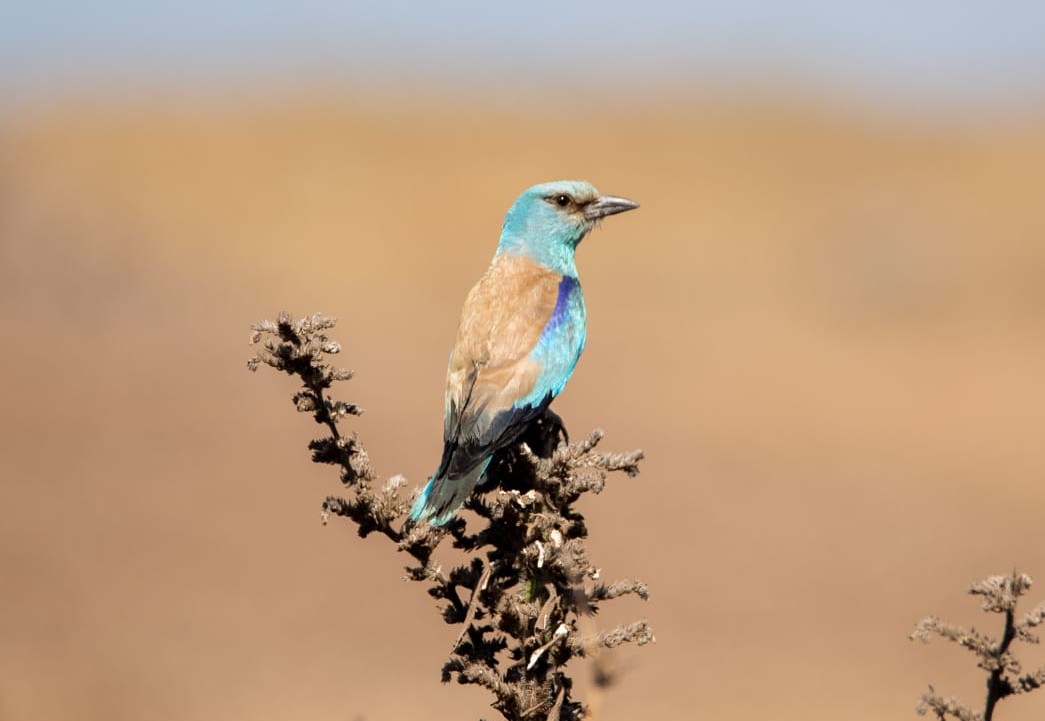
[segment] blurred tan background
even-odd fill
[[[904,719],[928,683],[979,704],[983,683],[970,655],[940,642],[926,647],[906,640],[915,622],[929,612],[991,632],[999,626],[963,593],[971,581],[1018,567],[1040,580],[1030,601],[1044,599],[1045,383],[1045,112],[908,112],[867,102],[826,101],[818,92],[699,89],[681,82],[628,99],[538,92],[513,101],[404,83],[395,94],[327,78],[262,93],[68,90],[8,107],[0,122],[0,301],[6,332],[0,458],[0,719],[496,719],[479,688],[439,685],[439,670],[454,636],[420,586],[402,582],[403,559],[378,539],[359,540],[346,523],[319,524],[319,502],[340,489],[335,472],[310,465],[305,445],[316,429],[290,405],[290,379],[244,369],[249,324],[283,310],[336,315],[343,362],[358,374],[340,393],[369,410],[354,424],[381,472],[420,484],[439,458],[444,364],[462,298],[490,260],[503,214],[518,192],[534,182],[573,176],[642,202],[641,210],[606,222],[578,251],[591,322],[585,357],[556,407],[576,436],[603,426],[606,448],[646,450],[640,478],[614,478],[602,497],[586,500],[594,555],[608,577],[639,576],[651,584],[652,600],[609,603],[599,624],[649,616],[658,643],[616,653],[623,677],[607,698],[601,719]],[[1007,721],[1041,719],[1045,693],[1004,701],[997,715]],[[1034,647],[1024,656],[1031,669],[1045,662]]]

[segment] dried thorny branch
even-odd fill
[[[1013,573],[1006,576],[992,576],[970,587],[969,593],[983,598],[982,607],[985,612],[1003,614],[1004,624],[1001,638],[997,639],[970,629],[952,625],[932,616],[922,619],[917,625],[910,638],[926,642],[934,634],[970,650],[978,659],[977,666],[988,673],[986,702],[983,712],[976,712],[953,697],[944,698],[936,694],[932,686],[922,696],[916,711],[922,715],[930,711],[941,721],[950,716],[963,721],[991,721],[997,703],[1002,699],[1012,695],[1031,691],[1045,685],[1045,666],[1032,673],[1023,673],[1021,664],[1010,648],[1013,641],[1039,644],[1039,637],[1031,630],[1045,622],[1045,601],[1020,617],[1016,613],[1017,600],[1028,591],[1032,582],[1028,575]]]
[[[407,481],[397,475],[382,486],[356,434],[342,434],[339,424],[345,417],[362,413],[358,406],[329,397],[333,382],[350,379],[351,373],[330,366],[327,357],[340,351],[340,345],[326,335],[336,321],[318,314],[296,321],[284,312],[275,323],[266,320],[254,326],[250,342],[261,345],[247,367],[253,371],[263,364],[301,379],[302,389],[292,397],[298,412],[308,412],[330,434],[309,443],[313,461],[339,466],[342,484],[352,492],[351,498],[329,497],[321,505],[324,521],[333,514],[356,522],[360,536],[382,533],[415,560],[406,568],[409,579],[429,583],[428,594],[443,603],[441,613],[445,622],[462,626],[441,674],[444,681],[483,685],[496,697],[492,705],[509,721],[563,721],[582,718],[586,707],[571,697],[572,681],[564,669],[573,657],[595,658],[601,650],[631,642],[643,645],[655,639],[645,619],[604,632],[588,631],[588,619],[605,602],[630,593],[646,600],[649,589],[639,580],[599,583],[600,571],[589,559],[584,541],[588,534],[584,518],[573,506],[584,493],[600,493],[610,472],[623,471],[628,477],[637,475],[642,453],[602,453],[596,450],[603,433],[597,430],[578,443],[570,444],[561,420],[549,410],[529,428],[517,445],[496,455],[488,471],[485,496],[475,495],[464,505],[479,517],[477,529],[459,517],[440,529],[405,521],[410,502],[400,494]],[[471,561],[445,573],[433,557],[438,545],[449,536],[454,547],[471,553]]]

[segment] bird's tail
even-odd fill
[[[428,482],[413,504],[409,518],[414,522],[425,519],[433,526],[442,526],[454,518],[457,512],[467,499],[486,471],[491,459],[487,458],[460,477],[452,478],[446,474],[433,476]]]

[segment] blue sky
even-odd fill
[[[1045,100],[1045,0],[982,2],[801,0],[796,2],[674,2],[651,0],[588,2],[356,2],[268,0],[216,0],[212,2],[125,0],[90,2],[35,0],[5,8],[0,26],[0,91],[10,97],[45,94],[71,87],[125,90],[166,85],[286,84],[301,76],[326,76],[360,84],[426,86],[432,89],[492,92],[583,89],[597,94],[652,86],[695,87],[790,82],[816,89],[926,104],[967,105],[1001,101],[1005,105],[1041,106]]]

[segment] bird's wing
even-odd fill
[[[583,303],[577,282],[522,256],[502,252],[468,296],[448,370],[444,433],[446,447],[440,469],[454,475],[465,472],[503,444],[509,443],[527,422],[541,413],[566,382],[580,353],[584,335]]]

